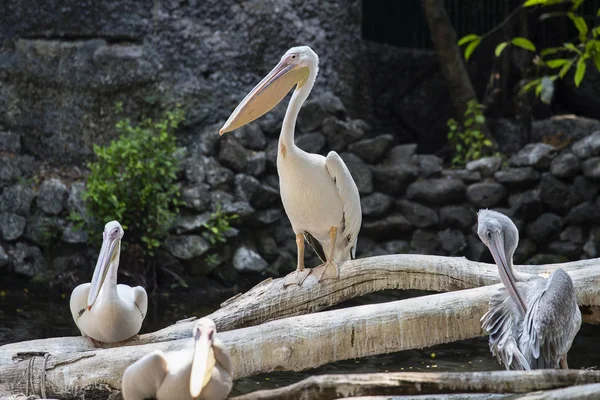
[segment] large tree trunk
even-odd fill
[[[600,388],[600,371],[537,370],[533,371],[451,372],[441,373],[415,372],[357,374],[341,375],[343,374],[313,376],[291,385],[271,390],[262,390],[235,397],[230,400],[299,400],[303,399],[320,400],[338,399],[341,393],[348,398],[369,395],[385,396],[380,399],[388,399],[390,395],[412,395],[466,393],[522,393],[559,388],[576,385],[580,392],[589,392],[590,388]]]
[[[497,290],[499,285],[484,287],[372,305],[367,305],[280,319],[255,326],[224,332],[218,334],[230,350],[236,378],[278,370],[300,371],[336,361],[424,347],[481,336],[480,318],[487,311],[489,299]],[[119,390],[123,371],[127,366],[149,352],[158,349],[165,351],[180,349],[191,339],[182,339],[142,345],[134,345],[117,348],[65,352],[65,348],[72,349],[73,338],[58,338],[50,340],[26,342],[0,347],[0,396],[14,393],[25,392],[31,387],[39,394],[43,379],[46,392],[51,396],[63,397],[115,393]],[[600,306],[600,265],[570,271],[580,304]],[[281,310],[287,310],[286,304],[281,304],[279,295],[271,298],[278,303]],[[319,287],[313,287],[310,291],[319,292]],[[188,328],[187,338],[191,336],[191,328]],[[51,355],[44,359],[45,352]],[[277,286],[278,293],[284,292]],[[570,263],[575,269],[577,263]]]
[[[451,98],[457,114],[457,119],[461,122],[464,118],[464,114],[467,109],[467,104],[469,100],[478,100],[464,64],[460,49],[457,43],[457,36],[449,17],[445,9],[443,0],[421,0],[423,10],[433,42],[439,58],[441,71],[447,82]],[[485,123],[481,127],[482,132],[491,137]]]

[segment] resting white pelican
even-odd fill
[[[185,400],[190,399],[213,400],[221,400],[227,398],[232,386],[233,369],[228,350],[220,340],[215,337],[216,329],[214,322],[208,318],[201,318],[196,323],[193,329],[193,343],[181,350],[170,352],[166,354],[159,350],[153,351],[132,364],[124,371],[122,379],[122,393],[125,400],[141,400],[147,398],[156,398],[160,400]]]
[[[513,269],[513,255],[518,243],[518,231],[515,225],[506,215],[490,210],[480,210],[478,214],[478,235],[488,247],[498,267],[500,276],[504,286],[490,300],[490,309],[482,318],[482,328],[489,333],[490,350],[507,369],[520,370],[555,368],[561,367],[567,369],[567,354],[581,325],[581,315],[572,281],[568,273],[561,269],[554,271],[548,279],[537,277],[526,281],[524,277]]]
[[[326,157],[308,153],[297,147],[294,142],[295,123],[301,107],[311,91],[318,72],[318,56],[310,47],[301,46],[289,49],[277,65],[244,99],[237,107],[220,131],[221,135],[247,124],[265,114],[283,99],[292,87],[296,86],[287,109],[280,134],[277,158],[277,164],[282,202],[295,234],[298,253],[297,269],[285,277],[284,286],[295,284],[301,285],[311,271],[304,268],[304,238],[311,245],[323,263],[312,270],[318,281],[337,278],[339,273],[337,263],[354,258],[358,235],[362,220],[360,199],[357,187],[346,165],[336,152],[332,151]]]
[[[130,338],[138,333],[140,329],[147,310],[148,300],[146,291],[141,286],[133,287],[122,284],[117,285],[117,275],[120,253],[121,240],[124,233],[118,221],[111,221],[105,225],[103,236],[103,242],[91,283],[81,284],[73,290],[70,300],[70,308],[74,320],[83,335],[100,342],[118,342]]]

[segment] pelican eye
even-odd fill
[[[213,340],[214,332],[215,331],[210,331],[209,335],[208,336],[209,340]]]

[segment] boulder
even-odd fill
[[[248,162],[247,165],[246,170],[248,174],[258,178],[262,176],[266,169],[266,154],[262,151],[252,153],[248,158]]]
[[[494,174],[494,178],[499,182],[512,188],[519,189],[525,189],[533,186],[540,180],[540,174],[534,169],[530,167],[526,167],[522,168],[510,168],[498,171]]]
[[[574,154],[581,159],[585,159],[594,156],[600,155],[600,131],[596,131],[591,134],[579,140],[572,145],[571,149]]]
[[[570,210],[564,220],[565,224],[580,225],[596,225],[600,224],[600,211],[597,206],[589,202],[585,202],[574,207]]]
[[[595,199],[597,195],[600,190],[600,182],[589,180],[583,176],[579,175],[573,179],[572,184],[572,188],[574,192],[574,196],[577,198],[580,198],[584,201],[591,201]]]
[[[386,164],[409,164],[413,162],[413,155],[415,155],[417,144],[412,143],[408,144],[398,145],[392,148],[388,153],[386,159]]]
[[[69,193],[67,199],[67,209],[69,213],[76,213],[80,215],[85,217],[87,215],[87,211],[83,197],[83,194],[86,188],[84,182],[73,182],[69,188]]]
[[[56,215],[60,213],[65,207],[69,192],[66,186],[61,180],[54,178],[43,181],[38,192],[37,203],[38,207],[47,214]]]
[[[402,199],[399,199],[396,203],[396,207],[410,222],[410,223],[419,228],[424,228],[436,225],[440,222],[436,211],[418,203]]]
[[[519,243],[514,255],[514,263],[521,264],[532,257],[536,252],[538,247],[535,242],[528,238],[520,238]]]
[[[509,197],[509,204],[514,214],[521,219],[528,220],[538,217],[543,211],[543,204],[541,198],[541,191],[538,189],[532,189],[526,191],[514,194]]]
[[[502,158],[495,156],[490,157],[484,157],[470,162],[466,164],[466,169],[469,171],[475,171],[480,173],[484,177],[488,177],[493,175],[500,167],[502,163]]]
[[[560,234],[560,240],[565,241],[569,241],[573,243],[580,244],[584,244],[586,237],[585,239],[584,233],[582,227],[570,225],[565,228]]]
[[[10,259],[8,255],[2,246],[0,244],[0,268],[2,268],[6,267],[9,263]]]
[[[233,266],[237,271],[242,272],[261,272],[265,270],[268,266],[267,262],[257,253],[253,250],[246,247],[240,247],[235,251],[233,259]]]
[[[582,250],[582,246],[568,241],[553,241],[546,246],[547,250],[552,253],[563,256],[571,260],[579,260]]]
[[[584,176],[588,178],[596,181],[600,180],[600,157],[592,157],[582,162],[581,166]]]
[[[35,198],[36,194],[34,190],[26,185],[16,184],[5,188],[0,196],[0,211],[15,213],[22,216],[26,216],[29,214],[32,202]]]
[[[3,240],[9,241],[13,241],[18,239],[24,234],[27,223],[27,219],[21,216],[14,213],[0,212],[0,235]]]
[[[413,229],[412,225],[407,218],[400,214],[391,214],[385,218],[375,221],[363,221],[363,225],[360,233],[380,240],[385,238],[387,239],[403,237],[410,233]]]
[[[248,201],[253,208],[260,209],[268,208],[279,202],[280,196],[279,191],[261,183],[255,178],[249,175],[243,174],[239,174],[235,176],[235,192],[236,196],[239,200]]]
[[[204,161],[206,165],[206,181],[212,189],[226,189],[232,187],[233,181],[234,173],[230,170],[224,167],[215,159],[211,157],[206,157]]]
[[[544,204],[551,208],[552,210],[561,211],[567,210],[574,206],[579,201],[575,192],[571,190],[571,187],[562,181],[556,178],[551,173],[543,173],[539,186],[541,198]]]
[[[244,172],[246,168],[248,160],[247,159],[247,153],[244,147],[231,135],[226,135],[224,140],[221,141],[219,156],[219,161],[226,167],[231,169],[236,172]]]
[[[351,153],[342,153],[340,156],[349,170],[356,184],[360,194],[363,195],[369,194],[373,192],[373,174],[367,165],[357,156]]]
[[[417,229],[413,234],[410,243],[411,253],[416,254],[435,255],[440,254],[441,246],[440,240],[436,233],[420,229]]]
[[[345,150],[347,146],[363,138],[364,134],[364,131],[367,127],[365,122],[361,120],[353,120],[343,121],[333,117],[329,117],[323,121],[323,133],[327,140],[330,150],[339,152]]]
[[[509,164],[514,167],[533,167],[539,169],[545,169],[549,167],[552,160],[557,155],[557,151],[554,146],[544,143],[530,143],[525,146],[517,153],[512,156],[509,160]]]
[[[296,145],[301,149],[309,153],[319,154],[324,147],[326,142],[326,140],[323,134],[317,132],[313,132],[298,136],[295,141]]]
[[[178,235],[199,232],[204,226],[211,218],[211,213],[206,212],[202,214],[186,215],[179,215],[175,221],[174,221],[170,231]]]
[[[451,228],[466,229],[471,228],[476,221],[476,211],[465,205],[448,205],[440,208],[440,226],[446,228]]]
[[[19,153],[21,149],[21,137],[18,133],[14,132],[6,131],[0,131],[0,152],[4,152]]]
[[[283,211],[279,208],[268,208],[270,209],[259,210],[254,213],[251,217],[251,222],[253,222],[260,226],[264,226],[272,224],[279,220],[283,217]]]
[[[579,172],[580,168],[580,163],[578,158],[570,152],[563,152],[555,158],[552,161],[550,165],[550,172],[555,176],[559,178],[563,178],[568,179],[573,178]]]
[[[313,132],[322,129],[323,121],[327,118],[331,116],[328,112],[321,96],[316,96],[308,99],[301,108],[297,120],[297,128],[299,132]]]
[[[80,228],[77,228],[71,223],[64,228],[62,232],[62,240],[67,243],[72,244],[82,244],[87,243],[88,239],[88,233],[84,230]]]
[[[39,246],[45,246],[56,240],[60,240],[62,236],[62,231],[64,227],[64,221],[54,216],[50,216],[38,210],[33,214],[28,217],[26,229],[24,235],[25,238],[31,242]]]
[[[184,163],[184,167],[185,177],[189,182],[193,183],[200,184],[204,182],[206,178],[206,165],[203,159],[203,157],[199,157],[195,155],[191,155],[193,156],[187,158]]]
[[[404,192],[410,183],[416,179],[419,173],[418,167],[412,164],[395,164],[391,165],[380,165],[371,167],[371,169],[376,190],[380,191],[387,194],[395,196]]]
[[[558,215],[551,213],[544,213],[526,227],[527,236],[538,243],[544,243],[548,239],[554,236],[558,236],[562,224],[561,219]]]
[[[241,127],[237,129],[231,133],[237,140],[244,148],[257,151],[264,150],[267,144],[267,140],[259,124],[250,123]]]
[[[394,140],[393,135],[385,134],[373,138],[360,140],[354,143],[349,146],[349,151],[357,155],[366,162],[374,164],[381,160],[384,155],[389,149]]]
[[[387,254],[408,254],[410,251],[410,245],[408,241],[402,240],[393,240],[381,243],[381,247],[385,250]]]
[[[443,164],[443,160],[435,155],[416,155],[416,161],[422,175],[427,178],[439,175],[442,170]]]
[[[438,232],[438,238],[445,253],[451,256],[464,255],[464,250],[468,247],[464,234],[460,230],[454,229],[447,229]]]
[[[465,196],[466,187],[462,181],[451,179],[432,179],[414,182],[408,187],[406,197],[409,199],[428,204],[441,205],[456,203],[463,201]]]
[[[460,180],[466,183],[472,183],[481,181],[482,177],[480,171],[470,171],[466,169],[444,169],[441,173],[442,178]]]
[[[182,188],[181,193],[181,199],[184,203],[184,207],[194,210],[198,212],[202,212],[208,209],[210,205],[211,200],[210,193],[210,189],[209,185],[205,184],[199,184],[194,186],[186,187]]]
[[[42,273],[45,272],[46,267],[42,252],[38,247],[21,242],[18,242],[13,249],[9,250],[9,254],[12,264],[14,272],[20,275],[30,278]]]
[[[181,260],[190,260],[201,256],[207,252],[210,248],[210,244],[201,235],[184,235],[180,236],[176,235],[168,235],[164,242],[166,248],[172,255]]]
[[[258,248],[261,255],[263,255],[266,260],[270,261],[274,261],[280,253],[280,250],[275,239],[271,236],[270,232],[261,232],[258,236]]]
[[[482,182],[480,183],[475,183],[469,186],[466,191],[467,199],[478,208],[487,208],[492,207],[500,203],[506,196],[507,192],[503,185],[493,182]]]
[[[387,214],[391,208],[394,202],[393,198],[380,192],[376,192],[372,194],[361,198],[361,206],[362,214],[367,217],[379,217]]]

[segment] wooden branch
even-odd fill
[[[360,259],[346,262],[341,265],[339,279],[317,283],[313,276],[309,276],[302,287],[294,286],[283,288],[283,278],[266,280],[245,293],[238,295],[222,304],[222,308],[207,316],[214,320],[220,332],[243,327],[251,326],[285,317],[305,314],[318,311],[352,298],[377,291],[388,289],[415,289],[440,292],[460,290],[494,284],[500,282],[496,265],[470,261],[463,257],[450,257],[419,255],[389,255]],[[42,339],[0,346],[0,365],[6,362],[5,352],[30,352],[73,353],[96,350],[88,339],[81,337]],[[188,338],[194,322],[184,321],[152,333],[142,335],[121,343],[107,344],[103,348],[138,345]],[[593,269],[595,274],[600,275],[600,259],[594,259],[558,264],[516,267],[520,272],[547,276],[559,267],[569,272]],[[589,322],[600,321],[600,305],[580,297],[580,305],[595,306],[581,311],[585,314],[594,316],[583,320]]]
[[[380,373],[364,374],[343,374],[313,376],[291,385],[271,390],[262,390],[235,397],[230,400],[299,400],[304,399],[325,400],[368,395],[411,395],[465,393],[524,393],[592,383],[597,385],[600,381],[600,371],[570,370],[537,370],[533,371],[452,372],[439,373],[421,372]]]
[[[527,394],[527,395],[517,397],[518,400],[591,400],[598,399],[600,392],[600,386],[599,382],[594,384],[590,384],[574,386],[565,388],[541,392]]]
[[[305,370],[336,361],[430,346],[475,337],[481,335],[480,318],[488,308],[489,299],[499,286],[495,285],[485,287],[384,303],[347,308],[282,319],[256,326],[218,333],[231,353],[236,378],[277,370]],[[0,395],[27,391],[29,376],[38,389],[43,375],[46,382],[46,391],[49,396],[65,397],[65,393],[72,395],[97,394],[105,396],[119,389],[122,373],[127,366],[149,352],[158,349],[169,351],[182,348],[189,339],[190,328],[188,338],[142,345],[88,351],[75,354],[64,354],[63,345],[69,345],[69,339],[56,340],[45,348],[50,354],[45,372],[40,354],[30,362],[31,353],[23,355],[24,360],[11,362],[16,346],[0,348]],[[580,301],[585,304],[600,305],[600,277],[596,268],[586,268],[571,272]],[[19,349],[23,352],[32,352],[35,348],[25,342]]]

